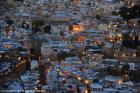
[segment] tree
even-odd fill
[[[34,32],[38,32],[41,31],[40,27],[42,27],[45,23],[45,21],[43,20],[37,20],[33,21],[33,28],[32,28]]]
[[[129,64],[126,63],[122,66],[121,70],[122,74],[128,74],[130,66],[129,68]]]
[[[130,18],[140,18],[140,6],[139,5],[135,5],[131,8],[130,9]]]
[[[120,10],[119,13],[124,19],[128,19],[128,17],[127,13],[129,13],[129,8],[125,6],[122,7],[118,10]]]
[[[119,13],[125,20],[127,20],[135,18],[140,18],[140,5],[135,5],[131,8],[126,7],[128,6],[124,6],[119,9],[120,10]]]
[[[52,34],[51,33],[51,26],[52,25],[48,24],[44,26],[44,33]]]
[[[39,66],[40,79],[40,81],[42,84],[46,84],[46,80],[45,67],[43,66]]]
[[[131,71],[131,80],[136,82],[140,82],[140,70],[133,70],[135,71]]]
[[[96,17],[99,21],[101,18],[101,16],[100,15],[96,15]]]

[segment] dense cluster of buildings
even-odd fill
[[[8,10],[4,10],[4,13],[0,17],[0,93],[10,92],[19,93],[23,92],[28,93],[140,93],[140,62],[140,47],[139,18],[127,20],[123,17],[125,13],[129,15],[130,14],[125,12],[126,7],[132,8],[135,4],[136,0],[27,0],[21,1],[7,0],[2,2],[8,5]]]

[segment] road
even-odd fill
[[[15,65],[11,65],[8,71],[7,70],[1,73],[3,73],[4,74],[0,75],[0,84],[2,84],[13,79],[14,78],[18,77],[20,75],[24,72],[26,71],[26,61],[21,61],[23,62],[19,62],[19,63]]]

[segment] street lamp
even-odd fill
[[[89,84],[89,81],[87,80],[84,81],[86,82],[84,83]]]
[[[81,79],[81,77],[78,77],[79,82]]]
[[[21,57],[18,57],[18,61],[22,60],[21,59]]]
[[[88,90],[85,90],[84,93],[88,93]]]

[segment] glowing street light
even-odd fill
[[[88,90],[85,90],[84,93],[88,93]]]
[[[120,37],[122,37],[122,35],[120,34],[117,35]]]
[[[18,61],[22,60],[21,59],[21,57],[18,57]]]
[[[134,24],[134,28],[136,25],[137,24]]]
[[[81,77],[78,77],[79,82],[81,79]]]
[[[87,80],[84,81],[86,82],[84,83],[89,84],[89,81]]]
[[[134,52],[133,57],[136,57],[136,54]]]

